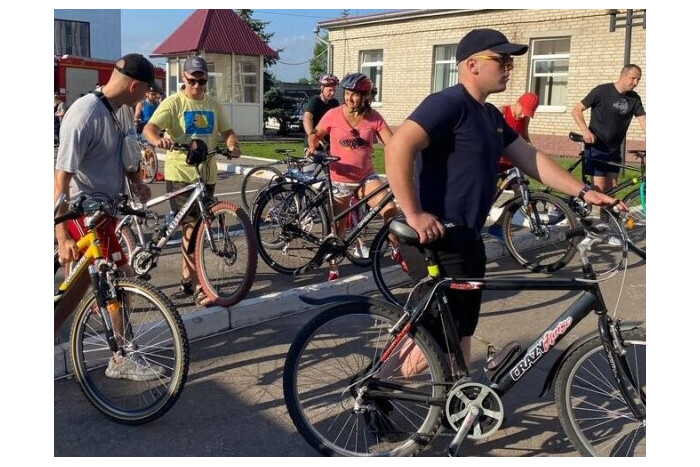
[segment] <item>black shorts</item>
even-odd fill
[[[432,244],[436,252],[438,265],[443,275],[450,277],[460,277],[483,278],[485,274],[486,264],[485,247],[480,235],[476,239],[471,230],[459,226],[446,230],[446,235]],[[482,292],[478,290],[461,291],[447,290],[448,303],[460,337],[472,336],[477,326],[481,302]],[[403,258],[406,262],[412,279],[417,282],[428,274],[423,254],[421,249],[401,244],[399,248]],[[444,334],[441,323],[438,318],[437,306],[434,302],[424,320],[425,326],[438,341],[441,346],[445,351]],[[428,293],[428,287],[422,286],[423,290],[418,290],[419,295]]]

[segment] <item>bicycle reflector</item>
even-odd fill
[[[196,165],[200,164],[205,161],[207,156],[208,150],[206,143],[200,139],[194,139],[189,143],[189,147],[186,159],[187,164],[192,165]]]

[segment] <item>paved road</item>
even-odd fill
[[[73,379],[67,378],[54,381],[54,456],[318,456],[296,432],[287,414],[282,394],[282,371],[287,350],[295,334],[315,313],[305,312],[192,342],[190,371],[187,384],[177,404],[162,418],[145,426],[126,427],[108,421],[89,405]],[[552,352],[543,358],[541,365],[529,374],[503,399],[508,415],[508,425],[491,438],[475,444],[467,440],[463,445],[461,455],[497,456],[577,456],[561,430],[551,393],[538,399],[542,379],[561,350],[571,341],[594,327],[594,319],[590,316]],[[554,319],[572,299],[570,292],[534,292],[486,293],[477,335],[500,346],[513,339],[525,344]],[[633,257],[622,294],[619,316],[625,320],[645,321],[646,299],[646,266]],[[508,260],[489,263],[488,275],[522,275],[523,271]],[[614,307],[620,288],[621,274],[602,285],[610,309]],[[422,455],[442,455],[448,439],[440,439]],[[477,343],[474,348],[475,368],[483,367],[485,345]]]

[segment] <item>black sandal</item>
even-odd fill
[[[181,279],[180,284],[180,292],[186,295],[190,296],[195,294],[195,292],[192,281],[190,280]]]
[[[198,286],[194,293],[194,304],[198,307],[206,307],[213,306],[213,301],[208,297],[200,286]]]

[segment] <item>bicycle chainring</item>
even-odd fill
[[[155,267],[156,263],[156,256],[148,251],[139,247],[132,255],[131,260],[131,266],[137,276],[141,276],[146,275],[149,271]]]
[[[487,438],[498,430],[504,420],[504,411],[501,399],[492,389],[480,383],[459,381],[450,389],[447,399],[445,413],[448,422],[455,431],[459,430],[461,424],[471,408],[476,407],[480,413],[470,429],[467,437],[474,440]]]

